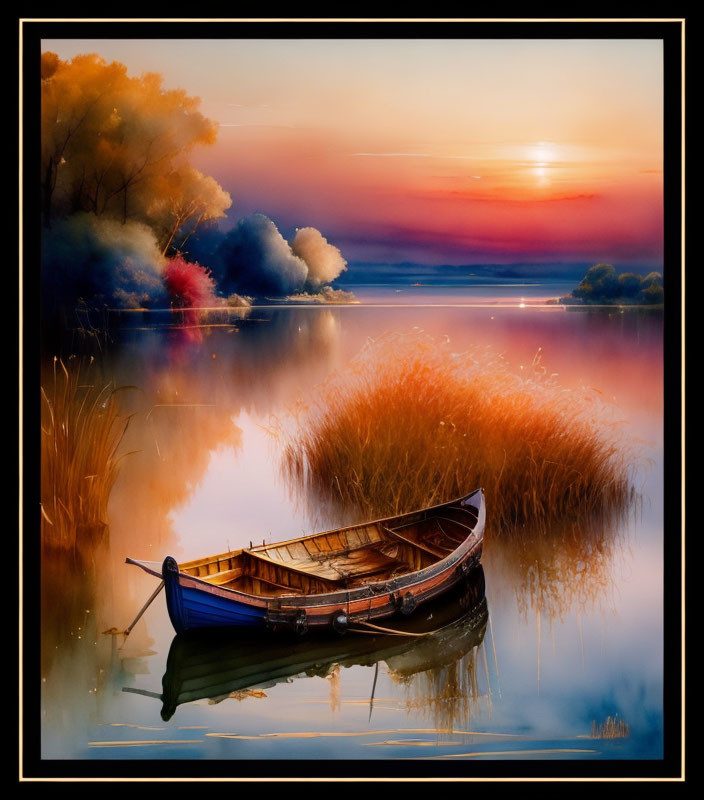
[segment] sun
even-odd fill
[[[549,169],[556,163],[557,157],[556,148],[552,142],[542,141],[529,145],[527,157],[531,171],[539,186],[544,186],[549,184]]]
[[[556,148],[554,144],[550,142],[538,142],[532,146],[532,150],[531,157],[535,162],[546,163],[556,160]]]

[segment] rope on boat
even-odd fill
[[[345,632],[349,632],[359,634],[378,635],[377,631],[359,629],[357,628],[352,628],[348,627]],[[389,630],[384,632],[387,635],[402,636],[406,636],[409,634]],[[411,634],[412,636],[417,635],[415,634]]]
[[[443,628],[434,629],[436,630],[421,633],[401,631],[384,627],[365,621],[357,621],[357,624],[365,626],[374,629],[374,631],[361,630],[349,627],[347,631],[359,633],[373,634],[375,630],[387,634],[408,637],[424,637],[436,633]]]

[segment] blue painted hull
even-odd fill
[[[179,633],[197,629],[219,627],[256,628],[264,626],[266,612],[264,608],[256,608],[233,599],[220,597],[205,591],[180,585],[178,567],[174,559],[166,559],[163,572],[168,613],[175,630]]]

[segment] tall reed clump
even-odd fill
[[[50,550],[57,555],[69,555],[74,559],[90,556],[94,548],[105,542],[107,528],[107,505],[111,489],[116,478],[119,458],[116,453],[129,421],[120,416],[115,399],[115,386],[93,380],[93,359],[84,363],[70,356],[66,361],[55,358],[42,377],[41,396],[41,538],[43,552]]]
[[[592,393],[561,389],[546,376],[538,355],[524,377],[512,373],[503,358],[486,349],[453,354],[448,345],[419,332],[407,335],[389,335],[369,343],[344,373],[333,376],[321,388],[316,400],[297,415],[298,428],[290,437],[284,451],[284,470],[295,484],[311,491],[320,499],[326,499],[368,517],[390,515],[447,501],[483,486],[488,506],[487,533],[502,533],[528,525],[532,527],[597,514],[607,514],[626,505],[632,496],[628,448]]]

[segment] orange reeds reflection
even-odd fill
[[[482,601],[472,613],[436,636],[428,639],[409,651],[386,659],[392,681],[405,687],[406,693],[405,705],[408,712],[425,714],[433,720],[436,728],[449,730],[466,725],[480,712],[482,704],[491,709],[491,688],[484,640],[488,619],[486,602]]]
[[[147,552],[173,542],[170,513],[186,501],[205,473],[212,452],[222,447],[239,448],[241,433],[231,418],[236,409],[205,402],[200,392],[182,393],[167,390],[173,383],[173,375],[164,375],[156,399],[162,401],[142,407],[142,413],[135,416],[135,423],[125,440],[128,446],[140,448],[119,476],[111,502],[111,535],[118,560],[124,560],[126,549],[133,548]]]
[[[608,716],[603,723],[597,724],[596,720],[592,721],[591,738],[626,738],[630,736],[630,725],[616,716],[614,717]]]
[[[406,687],[406,708],[408,712],[420,713],[429,717],[438,729],[451,731],[458,727],[468,726],[471,722],[489,702],[489,686],[481,684],[478,676],[479,647],[475,647],[467,654],[452,664],[408,676],[390,669],[390,675],[393,681]]]
[[[512,589],[519,612],[525,616],[533,612],[548,619],[563,622],[570,613],[587,614],[596,609],[611,610],[615,607],[615,594],[616,588],[615,567],[626,546],[627,518],[629,511],[637,512],[637,503],[631,507],[627,505],[609,515],[596,516],[576,522],[558,522],[548,526],[527,526],[519,532],[492,542],[485,550],[484,562],[491,565],[494,574],[502,576],[503,584]]]

